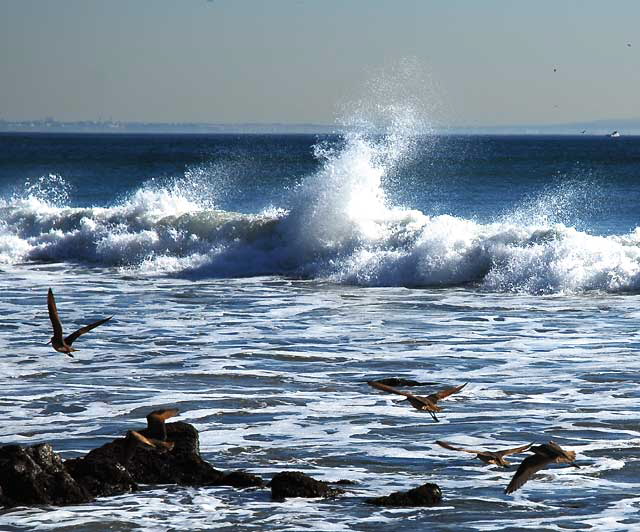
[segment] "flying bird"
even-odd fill
[[[425,397],[416,395],[398,390],[392,387],[376,381],[369,381],[366,383],[377,389],[391,393],[405,396],[405,399],[415,408],[419,410],[428,412],[435,421],[439,421],[435,413],[442,410],[436,403],[440,400],[460,391],[465,387],[467,383],[456,387],[446,389],[429,395]]]
[[[580,466],[575,463],[576,451],[566,451],[554,442],[550,440],[548,443],[537,446],[532,446],[529,450],[535,453],[523,460],[511,481],[505,490],[505,494],[510,494],[521,487],[537,472],[543,469],[553,463],[567,463],[574,467],[579,468]]]
[[[530,448],[532,444],[525,445],[515,448],[493,451],[473,450],[455,446],[445,441],[436,441],[437,444],[447,449],[475,454],[477,459],[481,460],[483,463],[498,465],[503,467],[507,467],[511,464],[503,457],[510,455],[520,453]]]
[[[167,437],[165,422],[166,419],[173,417],[179,414],[179,410],[176,408],[171,408],[169,409],[162,409],[156,410],[147,415],[147,426],[148,424],[147,432],[150,437],[160,441],[165,441]]]
[[[135,453],[138,448],[143,448],[147,450],[154,449],[161,452],[171,451],[174,447],[174,442],[160,441],[152,438],[148,438],[137,432],[132,430],[127,432],[123,449],[123,459],[122,464],[126,465]]]
[[[110,320],[113,316],[100,320],[79,329],[66,337],[63,337],[63,331],[54,296],[50,287],[47,300],[49,317],[51,321],[53,329],[53,335],[48,343],[51,343],[53,347],[56,351],[64,353],[73,358],[71,353],[78,350],[70,346],[81,335]]]

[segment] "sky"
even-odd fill
[[[640,118],[640,3],[635,0],[602,1],[387,0],[0,0],[0,119],[29,120],[50,117],[60,121],[105,120],[157,122],[270,123],[336,123],[359,101],[385,99],[391,104],[414,99],[435,124],[447,126],[478,126],[563,123],[605,119]]]

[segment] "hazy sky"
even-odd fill
[[[0,0],[0,118],[15,120],[50,116],[60,120],[107,119],[134,121],[332,123],[355,99],[364,98],[379,79],[388,83],[408,60],[412,71],[396,81],[400,95],[384,94],[387,99],[405,99],[407,90],[422,101],[441,125],[494,125],[567,122],[609,118],[640,118],[640,1],[617,1],[359,0]]]

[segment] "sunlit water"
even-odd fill
[[[404,162],[418,148],[403,136],[372,140],[358,135],[327,151],[313,139],[253,139],[266,178],[247,180],[240,195],[222,181],[238,170],[228,161],[207,174],[207,186],[191,172],[163,184],[141,184],[147,178],[171,174],[182,163],[175,143],[162,169],[156,168],[162,141],[141,168],[115,150],[118,138],[94,141],[115,145],[113,159],[52,169],[36,184],[26,161],[4,163],[6,190],[0,210],[0,346],[4,355],[0,364],[0,443],[30,445],[47,441],[65,458],[75,457],[143,425],[149,410],[172,404],[200,431],[201,455],[219,469],[245,469],[269,479],[276,471],[299,470],[323,480],[353,479],[346,494],[333,500],[270,501],[269,490],[237,490],[227,487],[143,486],[142,491],[72,507],[16,509],[0,514],[0,530],[458,530],[631,530],[640,526],[639,334],[640,312],[637,213],[624,202],[639,195],[631,174],[616,170],[616,187],[592,177],[607,166],[588,159],[585,179],[535,180],[555,164],[538,157],[548,139],[492,140],[494,153],[511,152],[516,162],[494,155],[492,176],[505,171],[500,186],[472,188],[463,174],[450,187],[451,205],[442,204],[429,177],[416,177],[416,168],[443,169],[442,148]],[[545,469],[512,496],[503,493],[517,466],[507,471],[435,445],[437,439],[480,448],[501,448],[551,440],[576,452],[580,470],[560,465]],[[365,380],[394,375],[437,383],[415,393],[468,382],[464,391],[443,401],[440,423],[366,384]],[[78,340],[75,359],[51,351],[46,303],[47,287],[53,288],[66,331],[111,314],[114,319]],[[436,482],[443,490],[443,504],[426,509],[381,509],[365,504],[363,499],[427,483]],[[247,155],[246,139],[190,139],[194,152],[211,140],[214,163],[230,152]],[[114,182],[82,191],[71,177],[84,168],[86,183],[102,164]],[[417,183],[429,191],[412,202],[394,200]],[[592,157],[593,147],[575,139],[560,148]],[[610,198],[602,208],[585,208],[589,197]],[[130,140],[130,153],[142,151],[149,139]],[[528,160],[527,177],[518,178],[520,160]],[[603,159],[610,160],[610,146],[599,143]],[[70,140],[28,139],[49,145]],[[85,154],[103,153],[90,141]]]

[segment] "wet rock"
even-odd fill
[[[225,474],[219,485],[230,486],[237,488],[260,487],[264,486],[264,482],[262,478],[256,475],[242,471],[236,471]]]
[[[265,485],[259,476],[241,471],[225,473],[214,468],[200,456],[198,431],[191,425],[183,422],[166,423],[167,441],[175,443],[172,450],[163,452],[140,445],[128,457],[126,450],[128,444],[126,438],[119,438],[91,451],[84,456],[63,462],[48,443],[25,448],[15,445],[0,447],[0,508],[21,505],[60,505],[87,502],[95,497],[115,495],[138,490],[138,484],[177,484],[193,486],[222,485],[237,487],[252,487]],[[146,429],[138,432],[147,436]]]
[[[131,491],[130,483],[155,484],[177,484],[194,486],[203,485],[219,485],[224,479],[224,473],[215,469],[207,462],[202,459],[199,453],[199,438],[197,430],[191,425],[183,422],[166,423],[167,441],[175,442],[172,451],[159,452],[154,449],[145,449],[140,445],[129,459],[125,461],[126,438],[120,438],[91,451],[84,457],[67,461],[67,466],[74,476],[81,476],[83,482],[87,482],[86,476],[92,476],[100,481],[98,483],[120,486],[121,492]],[[108,486],[107,493],[97,493],[101,495],[114,494]],[[149,436],[146,429],[137,431],[145,436]],[[125,478],[128,474],[130,478],[130,482]]]
[[[442,499],[442,492],[437,484],[427,483],[411,490],[391,493],[390,495],[367,499],[366,502],[373,505],[389,507],[406,507],[433,506],[439,504]]]
[[[30,447],[23,447],[16,445],[9,445],[0,447],[0,506],[9,507],[21,505],[59,505],[89,502],[92,498],[91,493],[82,486],[67,472],[59,455],[55,453],[49,444],[40,444]]]
[[[391,378],[378,379],[374,382],[378,382],[390,386],[394,387],[403,386],[421,386],[434,385],[438,383],[433,382],[421,382],[410,379],[401,378],[397,377],[389,377]]]
[[[346,479],[341,479],[339,480],[334,482],[330,482],[333,484],[342,485],[355,485],[358,483],[357,482],[352,480]]]
[[[84,457],[68,460],[63,464],[70,475],[94,497],[116,495],[129,492],[137,491],[138,485],[129,471],[115,458],[107,458],[104,454],[91,452]],[[114,444],[106,444],[111,447]]]
[[[344,490],[337,488],[333,488],[326,482],[316,480],[309,476],[301,472],[282,472],[275,475],[270,482],[272,499],[281,501],[289,497],[304,497],[309,498],[324,497],[322,498],[331,497],[344,493]]]

